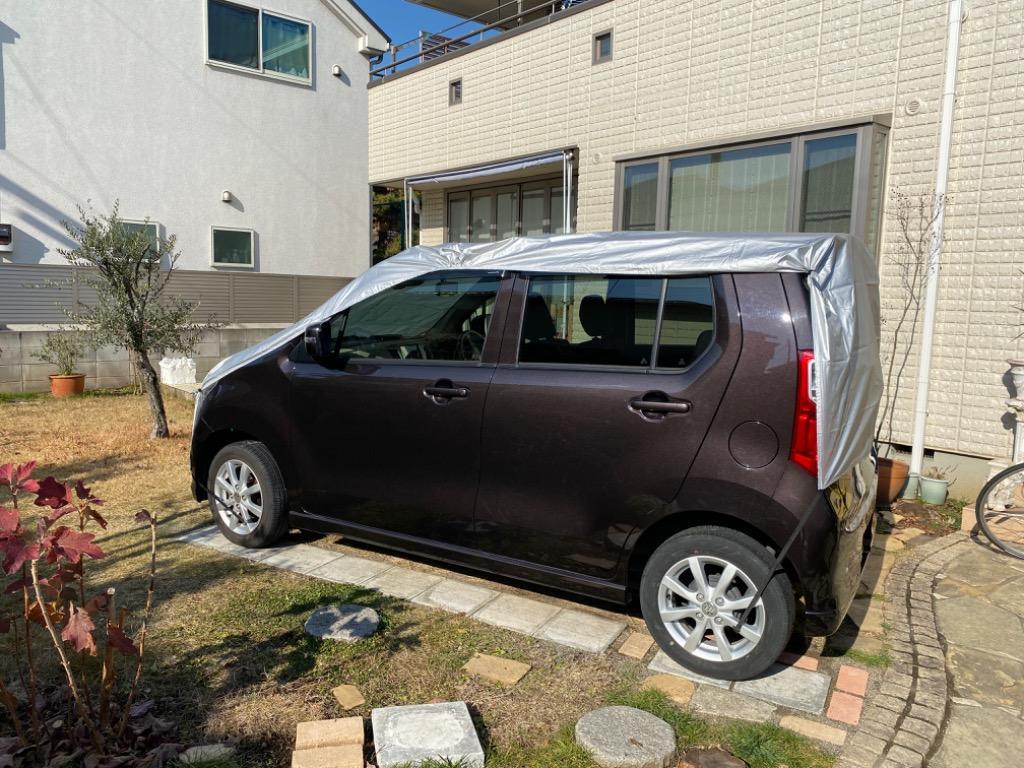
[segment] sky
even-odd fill
[[[422,31],[437,32],[458,22],[460,18],[414,4],[405,0],[356,0],[357,4],[391,37],[393,43],[400,43],[413,39]]]

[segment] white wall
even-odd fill
[[[267,273],[353,276],[369,266],[369,201],[367,158],[367,59],[359,53],[359,35],[320,0],[274,0],[267,9],[312,21],[314,46],[312,86],[208,66],[205,55],[206,0],[21,0],[3,3],[0,32],[0,222],[15,225],[15,252],[0,255],[0,263],[65,263],[55,249],[68,246],[60,221],[76,217],[76,204],[88,201],[104,211],[119,197],[122,218],[150,218],[178,237],[179,269],[210,269],[210,225],[255,229],[257,270]],[[384,41],[344,0],[337,2],[377,45]],[[231,190],[237,202],[221,203],[223,189]],[[336,63],[345,71],[341,79],[330,73]]]

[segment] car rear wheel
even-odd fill
[[[276,463],[266,446],[256,441],[232,443],[219,451],[211,464],[208,483],[210,504],[214,520],[224,536],[235,543],[252,549],[271,545],[283,537],[288,529],[287,498],[283,479]]]
[[[758,588],[769,575],[772,559],[765,548],[749,536],[724,527],[704,526],[684,531],[669,538],[652,555],[644,570],[640,591],[641,609],[652,635],[668,656],[687,669],[700,675],[727,680],[748,679],[764,671],[776,660],[787,644],[794,626],[795,602],[789,579],[784,573],[776,573],[757,602],[753,602]]]

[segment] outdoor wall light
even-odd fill
[[[341,66],[336,64],[332,68],[332,72],[333,76],[340,78],[344,74]]]
[[[232,193],[228,190],[223,190],[221,194],[221,198],[222,202],[227,203],[231,203],[233,199]]]

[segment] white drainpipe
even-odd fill
[[[935,188],[937,210],[930,247],[922,334],[921,339],[910,472],[919,476],[922,470],[927,419],[933,342],[943,238],[944,205],[951,151],[955,100],[955,90],[962,16],[962,0],[950,0],[949,7],[947,44],[942,109]]]

